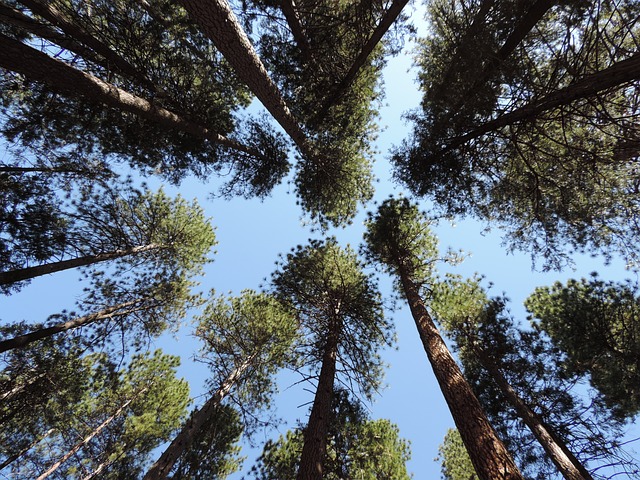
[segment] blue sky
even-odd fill
[[[209,194],[215,190],[215,180],[209,184],[187,181],[177,188],[167,188],[168,192],[179,193],[187,199],[198,198],[217,228],[217,252],[202,281],[203,290],[215,288],[218,293],[237,292],[247,288],[257,289],[273,270],[278,255],[319,236],[304,224],[291,187],[285,184],[277,186],[272,196],[262,202],[238,198],[231,200],[211,199]],[[409,469],[417,480],[439,478],[439,465],[433,460],[446,431],[453,423],[431,370],[407,308],[390,313],[397,327],[398,349],[386,352],[384,357],[389,366],[386,376],[387,387],[370,407],[372,418],[387,418],[399,425],[401,436],[411,441],[412,455]],[[619,280],[631,276],[617,260],[605,268],[601,259],[578,256],[575,271],[541,273],[533,271],[529,254],[509,254],[502,248],[499,230],[482,235],[484,226],[473,221],[463,221],[456,225],[442,224],[436,229],[442,248],[462,249],[471,256],[454,271],[465,276],[481,273],[494,284],[494,294],[505,292],[512,300],[511,311],[523,319],[522,301],[538,286],[548,285],[555,281],[587,276],[591,271],[598,271],[605,280]],[[375,199],[380,200],[404,191],[391,182],[391,167],[387,160],[389,148],[400,143],[410,132],[410,126],[402,120],[402,113],[419,105],[420,97],[414,82],[415,72],[407,72],[411,66],[410,56],[404,56],[390,60],[385,72],[386,105],[381,112],[382,131],[378,144],[380,152],[375,167],[378,182]],[[26,320],[37,322],[64,308],[72,308],[75,296],[80,294],[79,273],[67,271],[36,280],[17,295],[0,298],[0,318],[7,322]],[[190,380],[194,394],[200,394],[208,372],[203,366],[190,361],[197,345],[186,326],[174,336],[165,336],[160,343],[165,352],[182,355],[183,359],[181,374]],[[305,420],[312,396],[299,385],[290,388],[283,382],[276,412],[289,423],[278,430],[283,432],[298,419]],[[331,231],[342,245],[350,244],[356,249],[362,238],[364,213],[373,206],[361,210],[354,224],[344,229]],[[380,284],[385,294],[390,293],[390,279],[383,277]],[[253,465],[250,457],[245,464],[244,473]],[[428,210],[429,204],[421,200],[421,206]],[[241,472],[230,478],[242,478]],[[249,451],[242,451],[246,455],[254,455]]]

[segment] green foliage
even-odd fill
[[[429,220],[419,209],[406,198],[395,199],[391,198],[384,201],[375,213],[369,212],[364,237],[365,242],[364,253],[368,261],[381,264],[387,271],[397,277],[400,270],[405,270],[418,282],[427,282],[435,276],[435,263],[439,259],[437,239],[431,232],[429,228]],[[397,291],[403,291],[398,284]]]
[[[478,478],[459,433],[456,429],[449,429],[446,434],[443,441],[438,450],[440,455],[435,459],[441,462],[442,480],[477,480]]]
[[[637,236],[638,189],[636,184],[637,134],[635,130],[637,99],[627,88],[627,82],[588,98],[570,101],[566,91],[559,106],[493,127],[491,122],[513,112],[525,113],[531,104],[551,97],[581,79],[630,57],[636,48],[638,7],[636,2],[596,2],[570,1],[552,5],[530,30],[523,28],[535,2],[486,2],[467,0],[460,2],[435,1],[430,5],[431,35],[423,41],[418,60],[421,69],[420,80],[424,95],[421,111],[412,115],[415,127],[412,136],[393,154],[397,177],[415,193],[433,198],[439,210],[448,215],[472,215],[506,230],[506,242],[511,249],[530,250],[534,257],[542,256],[546,268],[559,268],[570,261],[571,252],[620,253],[631,264],[638,263]]]
[[[239,470],[243,458],[239,457],[240,447],[236,445],[239,440],[243,430],[239,415],[233,408],[226,405],[221,405],[217,409],[212,422],[208,423],[205,429],[200,431],[190,448],[180,456],[171,473],[171,479],[178,480],[222,479]]]
[[[3,112],[6,118],[2,131],[7,139],[38,155],[49,154],[64,155],[77,159],[97,157],[108,163],[119,162],[131,165],[145,174],[158,173],[175,184],[191,173],[204,179],[213,173],[225,174],[232,170],[231,182],[221,188],[225,192],[238,191],[243,194],[263,196],[287,173],[286,145],[281,136],[263,123],[250,119],[238,128],[234,113],[250,104],[249,92],[237,79],[234,72],[209,41],[190,20],[185,10],[165,0],[144,6],[139,3],[94,1],[88,9],[82,2],[55,0],[46,4],[56,9],[73,25],[74,30],[64,27],[62,22],[53,21],[54,27],[62,27],[62,40],[54,43],[37,30],[20,32],[30,46],[39,45],[42,51],[72,63],[74,67],[172,112],[192,123],[200,125],[213,132],[265,150],[259,157],[247,151],[232,149],[176,129],[168,129],[150,120],[104,106],[89,99],[80,99],[25,80],[20,76],[4,71],[1,77]],[[37,20],[42,20],[25,9],[26,14]]]
[[[316,372],[320,366],[329,332],[335,324],[339,333],[337,359],[341,380],[349,385],[354,382],[366,396],[370,396],[379,385],[383,366],[378,352],[381,347],[392,342],[392,325],[384,319],[381,299],[374,277],[365,273],[352,248],[341,249],[334,238],[324,241],[312,241],[308,246],[299,246],[286,256],[286,260],[272,276],[273,289],[278,298],[294,310],[304,337],[295,346],[303,360],[302,366]]]
[[[345,391],[336,391],[332,411],[332,419],[328,436],[328,449],[322,478],[333,480],[347,478],[373,480],[380,479],[408,480],[410,477],[406,469],[406,463],[410,458],[410,448],[408,442],[399,437],[398,428],[387,420],[369,420],[363,407],[347,395]],[[303,435],[300,429],[287,432],[274,441],[270,440],[266,443],[262,454],[251,471],[253,478],[267,480],[273,479],[286,480],[295,480],[298,468],[298,464],[303,442]]]
[[[524,304],[532,316],[535,328],[549,335],[553,342],[566,356],[563,365],[570,374],[588,374],[592,386],[598,389],[607,405],[622,417],[634,417],[640,410],[640,299],[637,286],[629,281],[625,283],[606,282],[594,277],[590,279],[570,280],[564,285],[557,283],[550,287],[537,288]]]
[[[207,303],[204,312],[197,317],[198,325],[195,334],[205,342],[199,357],[208,364],[213,374],[210,386],[212,391],[217,390],[230,375],[247,362],[249,367],[236,379],[230,394],[230,400],[240,411],[243,416],[245,428],[249,428],[258,411],[268,409],[276,388],[273,377],[278,370],[291,361],[291,345],[298,337],[297,323],[292,312],[272,296],[246,289],[239,297],[211,298]]]
[[[186,381],[176,378],[175,371],[179,363],[178,357],[161,354],[159,350],[152,354],[133,356],[126,369],[119,370],[117,364],[103,354],[89,355],[80,360],[81,368],[75,376],[47,391],[47,401],[25,411],[25,416],[15,427],[26,433],[36,424],[41,430],[32,449],[12,465],[13,473],[22,478],[33,478],[70,451],[75,445],[93,433],[98,433],[52,474],[52,478],[82,478],[100,468],[100,479],[135,478],[143,471],[152,450],[168,439],[184,418],[189,400],[189,389]],[[78,389],[72,401],[63,402],[65,389],[69,386]],[[74,364],[62,362],[53,367],[54,374]],[[45,437],[42,432],[50,428],[54,429]],[[43,348],[40,344],[30,351],[36,352]],[[20,446],[16,444],[10,447],[15,450]],[[105,426],[98,432],[99,425]]]

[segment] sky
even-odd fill
[[[245,288],[258,289],[271,274],[279,254],[285,254],[292,248],[320,235],[303,222],[291,185],[283,184],[276,187],[272,195],[263,201],[238,198],[227,200],[210,197],[217,185],[215,180],[206,184],[187,180],[178,188],[166,187],[167,193],[178,193],[187,199],[197,198],[216,227],[218,243],[213,263],[208,266],[200,287],[205,291],[213,288],[220,294],[230,292],[237,294]],[[372,418],[387,418],[399,426],[401,436],[411,442],[412,458],[407,467],[417,480],[435,480],[440,478],[440,466],[434,459],[447,429],[454,425],[438,387],[407,307],[390,313],[397,330],[397,349],[386,351],[383,358],[388,364],[385,380],[387,387],[379,392],[377,400],[368,406]],[[511,311],[518,318],[524,319],[523,300],[537,287],[572,278],[582,278],[597,270],[604,280],[636,279],[615,259],[608,267],[600,258],[576,257],[575,269],[561,272],[542,272],[533,270],[531,259],[527,253],[508,253],[502,246],[499,230],[483,233],[485,226],[470,219],[452,225],[446,222],[435,228],[442,248],[462,249],[469,254],[465,262],[451,271],[467,277],[479,272],[494,284],[491,292],[496,295],[504,292],[512,300]],[[420,98],[410,55],[404,55],[390,60],[384,72],[386,104],[381,111],[381,125],[384,129],[379,136],[375,171],[378,181],[374,200],[380,201],[391,195],[409,194],[393,183],[391,166],[388,160],[389,149],[408,136],[411,126],[402,119],[403,113],[418,106]],[[18,294],[0,298],[0,319],[5,322],[25,320],[37,322],[64,308],[71,308],[81,289],[78,272],[67,271],[35,280]],[[197,402],[202,402],[203,385],[207,377],[206,367],[190,361],[198,346],[187,325],[174,334],[164,336],[158,343],[165,352],[179,355],[184,359],[179,373],[189,380]],[[264,435],[275,436],[295,426],[297,420],[305,421],[312,395],[300,385],[290,386],[291,375],[282,375],[276,413],[287,423]],[[375,207],[369,203],[350,227],[330,231],[344,247],[349,244],[356,249],[361,242],[365,212]],[[238,480],[251,468],[256,451],[244,447],[242,454],[249,456],[242,471],[231,476],[230,480]],[[384,296],[391,293],[391,279],[381,276],[380,283]],[[428,211],[429,203],[420,199],[420,206]],[[260,443],[266,438],[257,435],[255,441]],[[419,24],[420,33],[424,34],[424,24]],[[159,185],[151,179],[150,186]],[[413,15],[419,21],[420,12]]]

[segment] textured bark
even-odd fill
[[[147,389],[145,388],[139,392],[132,398],[119,407],[117,411],[103,422],[80,442],[79,442],[68,452],[35,480],[43,480],[53,473],[67,460],[87,444],[115,419],[122,414],[123,411],[140,395],[144,393]]]
[[[180,130],[193,136],[260,158],[264,158],[261,152],[229,139],[164,108],[72,67],[64,62],[52,58],[45,54],[0,33],[0,67],[19,73],[32,80],[44,83],[54,90],[73,97],[81,97],[93,102],[100,103],[125,111],[130,112],[167,128]]]
[[[480,348],[475,348],[474,351],[481,363],[487,370],[507,399],[538,441],[564,478],[568,480],[594,480],[590,474],[564,443],[559,441],[552,432],[548,430],[538,415],[526,404],[509,383],[493,360]]]
[[[0,272],[0,285],[10,284],[65,270],[75,268],[86,266],[101,262],[115,259],[130,255],[134,255],[150,251],[166,248],[161,245],[153,244],[135,247],[128,249],[109,252],[93,255],[89,255],[36,266],[13,270]]]
[[[593,97],[604,91],[615,88],[630,82],[640,79],[640,53],[636,53],[626,60],[620,61],[601,71],[582,77],[566,87],[545,96],[513,111],[502,115],[485,123],[466,134],[450,139],[443,151],[448,151],[485,134],[515,123],[532,119],[549,110],[568,105],[577,100]]]
[[[304,157],[314,160],[314,156],[308,139],[286,104],[276,85],[271,79],[252,45],[226,0],[180,0],[180,2],[190,14],[193,20],[212,41],[228,62],[234,69],[239,78],[243,81],[293,140]]]
[[[22,348],[32,343],[54,335],[61,332],[85,326],[108,319],[125,315],[139,311],[149,310],[150,306],[144,306],[133,308],[127,308],[139,304],[140,300],[126,302],[104,309],[92,314],[76,318],[67,322],[63,322],[53,326],[44,328],[0,342],[0,353],[17,348]]]
[[[185,450],[191,446],[197,434],[206,424],[212,420],[217,408],[243,374],[250,368],[258,354],[254,353],[238,366],[222,383],[216,392],[207,401],[201,408],[194,413],[155,463],[150,468],[145,475],[143,480],[158,480],[167,478],[168,475],[176,462]]]
[[[319,113],[316,118],[315,123],[322,121],[332,106],[339,102],[356,78],[360,70],[363,66],[373,50],[395,21],[409,0],[394,0],[388,9],[369,39],[364,45],[345,76],[336,87],[329,97],[323,103]]]
[[[512,458],[495,432],[481,406],[439,333],[420,296],[416,285],[407,269],[403,267],[399,269],[400,279],[425,350],[450,411],[476,471],[481,480],[524,480]]]
[[[327,443],[327,435],[332,413],[332,402],[334,391],[338,345],[341,327],[339,319],[333,319],[331,330],[328,334],[324,350],[317,389],[307,425],[304,431],[304,441],[296,480],[321,480],[323,476],[323,466]]]

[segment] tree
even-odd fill
[[[640,328],[638,318],[640,302],[637,286],[629,281],[625,283],[605,282],[595,276],[590,279],[569,280],[565,286],[558,282],[550,287],[540,287],[526,300],[525,305],[531,315],[536,329],[549,335],[552,341],[566,356],[563,366],[570,375],[589,375],[591,385],[600,392],[606,404],[621,417],[634,417],[640,410],[640,367]]]
[[[171,443],[144,476],[145,480],[166,478],[178,462],[187,462],[202,446],[201,442],[221,419],[216,419],[216,415],[224,415],[223,400],[234,402],[243,415],[255,416],[258,411],[269,405],[270,397],[274,390],[273,375],[288,359],[288,351],[296,335],[296,326],[290,311],[271,296],[245,290],[240,297],[211,299],[199,321],[197,333],[205,342],[204,359],[211,366],[214,376],[211,382],[211,393],[204,405],[195,410]],[[212,451],[208,453],[213,460],[218,452]]]
[[[129,270],[134,266],[149,265],[148,269],[155,269],[169,277],[175,275],[194,275],[200,272],[203,264],[208,262],[207,254],[216,242],[213,229],[196,202],[189,204],[179,196],[172,200],[161,190],[155,193],[148,190],[109,188],[105,189],[92,189],[82,193],[81,197],[73,202],[71,211],[58,213],[59,220],[66,228],[63,241],[59,242],[57,256],[64,257],[71,254],[72,258],[32,266],[24,265],[19,268],[0,272],[0,285],[10,285],[4,289],[19,288],[15,284],[43,275],[71,268],[85,267],[113,259],[121,271]],[[12,262],[17,263],[19,257]]]
[[[334,395],[327,443],[328,447],[323,478],[328,479],[352,478],[357,479],[372,479],[384,478],[402,480],[410,478],[405,465],[410,456],[408,442],[398,437],[398,428],[387,420],[369,420],[363,407],[343,390],[337,390]],[[295,480],[300,460],[300,456],[303,446],[303,428],[298,428],[285,434],[274,441],[268,441],[251,472],[254,478],[267,480],[277,478],[281,480]]]
[[[166,439],[184,417],[189,399],[188,386],[184,380],[176,378],[175,370],[179,363],[179,358],[162,354],[159,350],[152,354],[134,356],[125,370],[118,370],[116,364],[103,354],[87,356],[82,361],[88,366],[90,375],[86,379],[83,392],[77,402],[65,405],[48,402],[46,409],[59,408],[64,423],[55,426],[55,433],[36,446],[35,451],[18,464],[17,475],[26,478],[84,478],[88,474],[92,476],[99,470],[101,478],[134,478],[144,466],[150,452]],[[37,423],[39,419],[33,417],[28,421]]]
[[[370,214],[367,222],[365,254],[369,260],[380,264],[398,280],[401,293],[408,302],[427,356],[478,476],[484,480],[503,478],[523,479],[511,456],[496,434],[483,409],[439,333],[420,294],[420,286],[434,283],[434,265],[438,258],[436,238],[429,232],[427,220],[407,199],[389,199],[383,203],[375,214]]]
[[[584,388],[584,377],[566,372],[562,367],[562,353],[551,343],[549,338],[539,332],[519,328],[507,310],[507,300],[503,297],[489,299],[476,278],[464,281],[452,276],[434,288],[433,308],[436,317],[447,333],[456,343],[465,374],[471,383],[492,422],[505,439],[528,477],[541,479],[553,477],[558,472],[565,478],[587,479],[594,478],[608,478],[612,471],[631,475],[635,468],[634,462],[619,441],[624,431],[623,421]],[[610,470],[600,470],[606,464]]]
[[[327,435],[335,386],[338,381],[350,389],[356,388],[368,398],[379,385],[382,365],[378,352],[379,348],[390,342],[391,325],[384,320],[380,296],[373,278],[362,271],[362,266],[351,249],[341,249],[333,238],[325,241],[314,241],[306,246],[299,246],[289,254],[272,277],[272,283],[275,294],[295,312],[304,338],[296,346],[303,363],[296,368],[306,370],[305,380],[317,379],[316,392],[307,424],[304,430],[304,441],[297,475],[298,479],[319,479],[323,477],[327,445]]]
[[[438,449],[439,454],[437,458],[441,463],[442,480],[478,480],[474,468],[458,431],[450,428],[447,432],[442,443]]]
[[[0,65],[20,75],[7,72],[2,77],[5,108],[8,118],[3,130],[6,137],[36,151],[64,151],[75,156],[99,153],[111,159],[124,161],[149,173],[155,171],[176,183],[189,172],[203,177],[220,170],[236,170],[226,189],[263,196],[286,174],[288,167],[284,141],[262,122],[250,120],[246,126],[238,126],[233,114],[249,103],[248,91],[238,83],[233,72],[206,38],[188,21],[184,10],[167,1],[159,2],[153,10],[158,19],[134,3],[118,4],[96,0],[89,9],[79,2],[29,0],[22,2],[30,12],[17,10],[16,14],[29,17],[2,37],[3,53]],[[56,29],[56,39],[43,32],[42,26]],[[42,45],[40,52],[33,47],[38,42]],[[31,82],[22,82],[23,75]],[[58,59],[51,56],[57,50]]]
[[[430,11],[434,32],[423,44],[420,56],[422,71],[420,78],[424,94],[421,112],[414,114],[414,135],[393,153],[397,177],[415,193],[433,198],[442,212],[451,215],[472,215],[505,228],[509,247],[531,251],[533,256],[543,256],[546,267],[561,268],[572,251],[593,251],[609,256],[618,251],[632,265],[638,260],[636,221],[638,205],[635,165],[638,144],[635,127],[636,98],[633,94],[640,72],[635,46],[637,5],[633,2],[554,2],[540,0],[519,2],[466,1],[461,3],[435,2]]]

